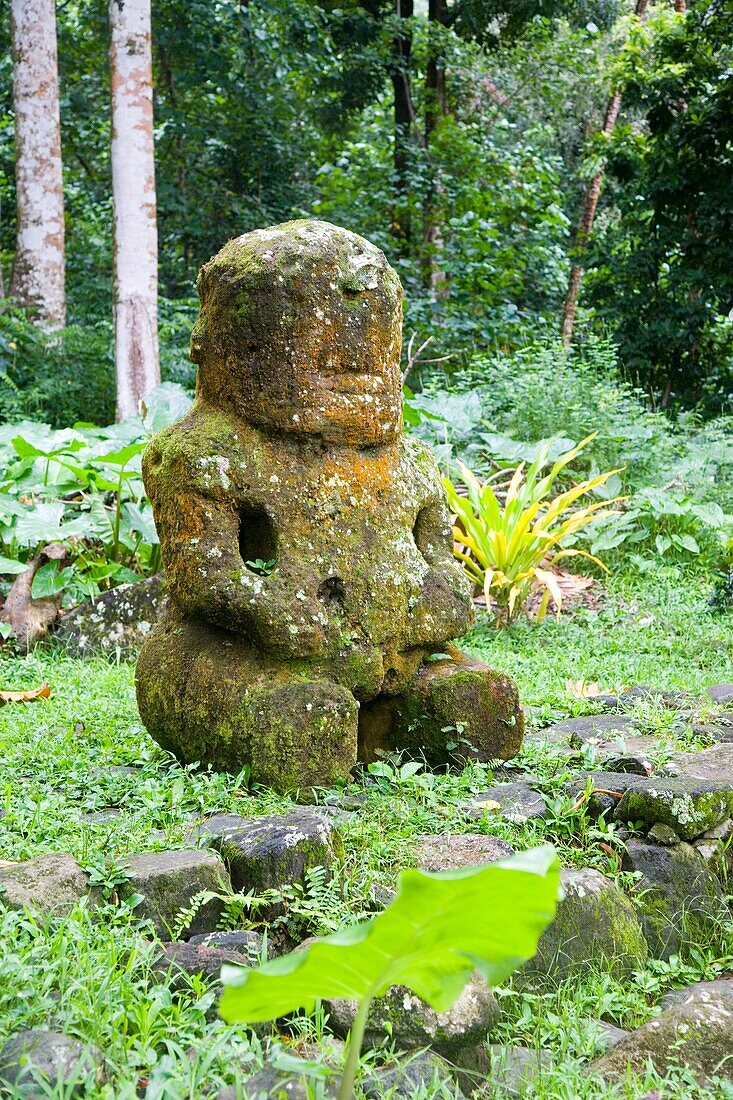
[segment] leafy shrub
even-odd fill
[[[60,569],[57,561],[41,567],[34,581],[34,597],[64,591],[65,606],[114,585],[137,579],[159,568],[159,547],[150,505],[146,498],[140,469],[141,454],[150,435],[184,413],[191,400],[182,388],[166,382],[152,394],[142,420],[136,417],[104,429],[78,423],[71,429],[54,430],[47,425],[26,421],[0,428],[0,577],[11,577],[21,571],[39,547],[51,542],[64,542],[69,548],[72,561],[69,571]]]
[[[608,341],[591,337],[566,353],[558,343],[532,344],[510,355],[477,356],[455,380],[458,387],[477,391],[481,403],[483,423],[491,430],[521,441],[535,442],[559,435],[577,441],[594,432],[594,439],[583,454],[589,470],[623,467],[625,489],[645,485],[668,470],[681,448],[673,423],[663,414],[649,411],[643,394],[622,380],[614,346]]]
[[[109,423],[115,416],[115,382],[111,324],[105,321],[94,325],[71,327],[48,336],[32,325],[23,311],[4,301],[0,306],[0,419],[7,420],[27,418],[47,420],[57,427],[80,420]]]
[[[406,985],[438,1012],[448,1012],[475,969],[489,982],[498,984],[535,953],[540,934],[554,917],[559,889],[559,865],[552,847],[530,850],[489,866],[434,873],[411,870],[402,873],[396,898],[380,915],[317,940],[309,946],[255,968],[227,966],[221,972],[225,987],[220,1009],[226,1021],[269,1021],[303,1007],[311,1012],[317,998],[348,998],[360,1002],[349,1040],[338,1100],[352,1100],[362,1041],[372,1000],[396,985]]]
[[[468,489],[468,499],[460,496],[449,478],[443,480],[450,507],[457,516],[458,524],[454,529],[455,553],[469,575],[482,590],[488,607],[495,601],[497,625],[510,621],[518,614],[534,586],[545,588],[537,618],[543,618],[552,595],[559,615],[563,594],[550,568],[562,559],[580,555],[602,564],[596,557],[583,550],[569,547],[567,542],[595,519],[612,514],[605,500],[597,501],[578,509],[573,507],[578,500],[606,484],[617,471],[610,471],[586,480],[553,497],[552,493],[559,475],[594,437],[589,437],[574,448],[558,457],[547,474],[539,476],[548,463],[549,447],[545,445],[528,468],[522,462],[514,473],[502,502],[490,483],[481,484],[469,469],[460,464],[461,479]]]
[[[692,558],[701,559],[707,564],[716,564],[723,553],[733,532],[733,515],[725,514],[719,504],[712,502],[698,502],[678,488],[650,488],[635,493],[627,511],[601,521],[593,536],[591,551],[597,553],[622,547],[650,551],[662,557],[683,562]]]
[[[474,357],[468,368],[453,375],[447,391],[445,375],[429,377],[412,402],[416,415],[412,429],[432,446],[441,465],[450,474],[459,458],[480,476],[488,478],[520,461],[532,462],[542,447],[549,446],[552,460],[592,429],[596,433],[579,458],[589,479],[605,468],[622,467],[594,492],[607,498],[625,492],[630,497],[625,510],[603,519],[589,531],[591,552],[620,551],[678,561],[718,565],[732,527],[727,515],[733,471],[733,418],[725,416],[703,423],[696,414],[686,413],[674,420],[664,414],[647,410],[642,394],[621,379],[612,344],[592,338],[566,355],[557,344],[532,345],[511,355]]]
[[[6,301],[0,303],[0,421],[28,419],[46,422],[58,429],[80,421],[109,425],[115,418],[115,375],[112,325],[109,320],[70,326],[58,333],[44,334],[30,322],[24,311]],[[188,358],[188,343],[197,305],[196,300],[186,299],[176,302],[160,300],[160,338],[161,372],[164,378],[192,390],[196,371]]]

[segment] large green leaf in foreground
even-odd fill
[[[559,889],[559,867],[553,848],[541,847],[483,867],[433,873],[410,870],[401,874],[397,897],[385,911],[369,921],[335,932],[304,949],[252,969],[228,966],[221,971],[225,988],[219,1008],[225,1021],[266,1021],[300,1008],[310,1010],[318,998],[359,999],[383,995],[391,985],[406,985],[440,1013],[450,1008],[473,971],[478,970],[494,986],[535,953],[540,934],[554,917]]]

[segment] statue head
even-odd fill
[[[191,357],[198,365],[197,393],[212,406],[228,409],[264,431],[319,435],[326,441],[363,447],[385,442],[399,435],[402,425],[400,358],[402,293],[399,279],[381,251],[360,236],[326,222],[301,220],[246,234],[231,241],[201,269],[198,282],[201,311],[191,337]]]

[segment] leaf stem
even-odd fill
[[[336,1100],[354,1100],[354,1084],[359,1064],[361,1049],[369,1011],[373,997],[368,994],[360,1004],[350,1031],[344,1068]]]
[[[119,473],[116,499],[115,514],[113,533],[113,561],[119,561],[119,536],[121,517],[121,502],[123,478],[122,475],[123,466]]]

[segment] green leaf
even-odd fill
[[[6,493],[0,493],[0,516],[21,516],[26,513],[26,509],[24,505]]]
[[[661,556],[665,554],[672,544],[672,540],[669,536],[661,534],[656,534],[655,543],[657,550]]]
[[[479,970],[491,985],[500,982],[535,953],[540,935],[554,917],[559,889],[559,866],[553,848],[544,846],[487,866],[435,873],[407,870],[400,877],[397,897],[385,911],[369,921],[346,928],[315,942],[308,948],[253,968],[223,967],[222,978],[225,986],[219,1012],[227,1022],[270,1020],[300,1008],[311,1010],[317,998],[361,999],[382,995],[393,985],[406,985],[439,1012],[448,1011],[474,970]]]
[[[65,441],[58,447],[52,447],[47,450],[38,447],[22,436],[16,436],[11,441],[11,445],[20,458],[51,458],[64,453],[72,453],[84,449],[87,445],[79,439],[72,439]]]
[[[96,456],[95,461],[106,465],[111,465],[123,467],[127,465],[130,461],[144,450],[147,444],[144,442],[138,442],[129,444],[117,451],[111,451],[107,453]]]
[[[730,523],[732,517],[726,516],[719,504],[712,502],[706,502],[693,505],[691,509],[695,516],[708,526],[716,530],[723,528]]]
[[[27,568],[27,563],[8,558],[0,555],[0,575],[15,575],[24,572]]]
[[[540,464],[541,468],[560,457],[576,446],[576,441],[565,437],[555,437],[534,442],[519,441],[507,436],[496,433],[481,432],[479,434],[493,458],[516,464],[521,461],[533,462],[540,458]]]
[[[73,570],[70,566],[60,571],[58,561],[50,561],[39,567],[33,579],[31,590],[31,595],[34,600],[52,597],[64,591],[73,576]]]
[[[689,534],[683,534],[681,535],[673,535],[672,539],[675,545],[693,554],[700,554],[700,549],[699,545],[693,536]]]
[[[131,529],[140,534],[144,543],[151,545],[156,545],[159,541],[153,517],[152,507],[146,503],[142,508],[136,504],[128,502],[123,507],[123,512]]]
[[[62,538],[61,523],[65,511],[63,503],[41,503],[30,509],[26,509],[25,514],[19,518],[15,529],[15,533],[19,546],[33,546],[41,542],[57,541]]]

